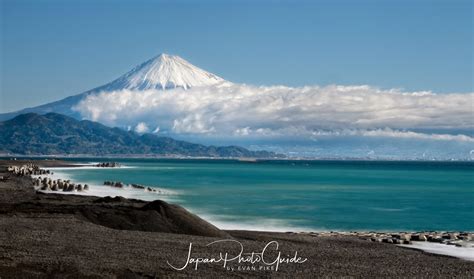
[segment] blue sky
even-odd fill
[[[90,89],[108,82],[149,58],[163,52],[179,55],[196,65],[231,81],[259,85],[272,85],[281,84],[293,86],[339,84],[345,85],[366,84],[383,88],[404,88],[409,91],[428,90],[441,93],[473,92],[473,1],[206,1],[19,1],[1,0],[1,7],[1,87],[0,112],[5,112],[52,101]]]

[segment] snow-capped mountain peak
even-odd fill
[[[163,53],[139,65],[119,78],[104,86],[108,90],[119,90],[123,89],[136,90],[159,89],[170,89],[179,88],[188,89],[192,87],[213,85],[219,83],[224,82],[225,80],[213,74],[199,68],[178,56],[170,55]]]
[[[227,86],[233,84],[222,78],[197,67],[178,56],[165,54],[161,54],[137,66],[128,72],[113,81],[106,84],[76,95],[71,96],[60,100],[42,105],[13,112],[0,114],[0,120],[10,119],[19,114],[31,112],[42,114],[54,112],[81,119],[82,117],[79,112],[74,109],[76,105],[86,98],[91,95],[107,92],[125,90],[137,91],[153,89],[162,90],[180,88],[186,90],[193,87],[220,86]]]

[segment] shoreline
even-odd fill
[[[382,242],[392,238],[393,244],[407,244],[402,241],[398,243],[396,240],[407,235],[426,235],[426,241],[436,243],[442,243],[442,240],[456,240],[448,237],[442,238],[442,235],[458,234],[469,234],[468,241],[474,241],[474,233],[469,231],[445,230],[427,230],[423,231],[407,230],[375,230],[371,229],[363,230],[345,230],[329,229],[325,230],[321,229],[301,228],[292,227],[278,228],[278,226],[274,226],[270,229],[265,229],[259,228],[254,230],[245,228],[243,229],[241,224],[237,224],[229,223],[230,227],[221,229],[229,230],[245,230],[262,232],[319,234],[324,235],[328,234],[350,236],[358,236],[364,239],[372,239],[372,241]],[[136,199],[146,201],[152,201],[158,198],[170,202],[175,202],[180,200],[170,199],[168,197],[179,194],[172,190],[159,188],[158,195],[154,197],[154,193],[150,191],[135,189],[130,184],[126,184],[125,187],[115,187],[112,185],[107,185],[105,181],[103,185],[95,184],[91,185],[89,191],[79,191],[67,192],[35,189],[38,191],[47,194],[55,193],[60,194],[66,194],[102,197],[110,196],[114,197],[118,196],[130,199]],[[119,168],[133,168],[133,167],[117,164],[117,166],[109,167],[99,166],[99,162],[81,163],[71,163],[59,160],[55,161],[44,160],[35,162],[45,166],[45,170],[50,170],[52,174],[47,174],[54,180],[56,179],[69,180],[69,176],[53,174],[54,170],[65,170],[73,168],[99,169],[102,168],[110,169]],[[212,224],[222,224],[222,222],[214,219],[211,215],[206,220],[210,220]],[[24,164],[27,161],[15,161],[20,165]],[[435,235],[436,239],[428,239],[430,235]],[[76,183],[84,183],[81,181],[72,181]],[[0,166],[4,163],[0,159]],[[391,237],[391,235],[397,235],[397,237]],[[117,183],[123,184],[121,181]],[[99,192],[96,188],[100,188]]]
[[[112,159],[141,159],[145,160],[149,159],[151,160],[155,159],[184,160],[222,160],[239,161],[245,163],[250,163],[270,161],[284,161],[307,162],[330,162],[334,161],[341,162],[400,162],[404,163],[409,162],[456,163],[474,163],[474,159],[421,159],[423,158],[415,159],[401,159],[379,158],[359,158],[355,157],[341,158],[337,157],[333,158],[308,158],[304,157],[300,158],[293,157],[277,158],[261,158],[231,157],[206,157],[192,156],[188,157],[184,156],[155,156],[143,154],[129,155],[123,154],[99,156],[84,154],[73,155],[69,154],[47,155],[27,155],[19,154],[15,155],[9,154],[0,154],[0,161],[12,158],[19,158],[22,160],[39,160],[44,159],[48,160],[75,159],[99,159],[103,160]]]
[[[89,258],[81,258],[82,263],[68,263],[63,269],[64,274],[111,274],[116,275],[131,274],[144,276],[148,274],[201,276],[209,272],[215,276],[244,276],[248,277],[273,275],[282,276],[303,275],[328,276],[381,277],[394,276],[425,276],[441,278],[448,276],[473,277],[474,273],[474,262],[440,255],[429,254],[415,250],[411,247],[406,248],[361,238],[357,233],[331,232],[306,233],[288,232],[284,233],[265,231],[223,230],[208,228],[220,239],[230,238],[241,242],[252,251],[262,249],[262,243],[268,241],[279,241],[281,248],[286,254],[296,250],[299,254],[309,259],[308,264],[282,266],[277,274],[263,271],[242,271],[238,273],[229,272],[218,265],[203,265],[198,270],[188,269],[180,273],[172,269],[166,264],[166,260],[179,261],[186,253],[187,248],[191,242],[199,246],[204,254],[219,253],[221,248],[208,249],[206,245],[217,238],[206,236],[197,236],[193,233],[173,233],[158,230],[150,231],[139,222],[133,227],[123,229],[120,221],[113,219],[101,220],[94,217],[96,213],[106,210],[114,215],[118,214],[124,218],[130,218],[130,211],[134,214],[143,214],[141,207],[150,207],[151,202],[121,198],[101,198],[92,196],[45,194],[34,191],[31,177],[12,177],[10,181],[0,183],[1,224],[8,225],[8,230],[0,233],[3,241],[8,246],[0,246],[0,251],[8,253],[8,259],[0,259],[0,273],[15,275],[26,275],[29,269],[47,275],[53,274],[55,263],[39,263],[46,257],[55,257],[49,249],[53,246],[66,247],[73,245],[80,254],[87,254]],[[128,248],[130,255],[137,255],[138,258],[127,258],[126,262],[119,260],[121,254],[115,245],[116,241],[130,243]],[[92,262],[101,262],[104,256],[114,264],[101,267]],[[52,249],[64,257],[76,257],[64,250]],[[70,163],[59,162],[40,162],[49,166],[53,164],[64,167]],[[29,236],[39,234],[43,236],[36,242],[30,243]],[[37,255],[32,258],[22,256],[22,251]],[[174,229],[191,228],[186,222]],[[194,220],[193,213],[185,213],[187,220]],[[96,254],[91,254],[82,249],[91,249]],[[130,220],[141,220],[137,215]],[[50,239],[49,235],[54,233],[55,237]],[[0,162],[0,166],[5,166],[5,162]],[[75,233],[65,233],[65,229]],[[45,271],[44,264],[50,268]],[[102,247],[103,251],[99,251],[97,247]],[[170,241],[175,244],[167,246]],[[205,235],[210,231],[202,231]],[[50,232],[45,235],[43,231]]]
[[[172,190],[163,188],[155,187],[155,189],[158,189],[162,192],[156,193],[160,196],[154,196],[154,193],[147,191],[140,197],[132,194],[143,193],[143,191],[133,191],[137,189],[132,189],[131,184],[126,184],[118,181],[126,186],[122,187],[113,187],[112,185],[100,184],[91,184],[90,190],[87,192],[57,192],[60,194],[76,194],[90,196],[104,197],[108,195],[117,196],[121,196],[127,198],[140,199],[144,201],[151,201],[157,198],[175,202],[180,200],[167,198],[180,194],[176,190]],[[380,229],[376,230],[372,229],[343,230],[333,229],[319,229],[300,227],[291,227],[279,228],[275,225],[273,229],[258,229],[253,231],[270,232],[288,232],[311,233],[329,233],[331,232],[350,235],[354,233],[364,234],[372,234],[370,233],[383,234],[418,234],[423,233],[428,235],[434,233],[442,234],[443,233],[474,233],[470,231],[448,230],[426,230],[422,231],[403,229],[394,230],[386,229]],[[55,171],[55,173],[50,175],[53,179],[71,179],[68,175],[60,175],[54,170],[65,170],[73,168],[90,169],[99,169],[103,167],[96,167],[97,162],[92,162],[88,164],[69,165],[65,166],[61,163],[57,166],[46,167],[47,170]],[[230,230],[240,230],[242,229],[237,227],[241,225],[239,224],[229,223],[232,228],[223,228]],[[220,220],[216,220],[211,216],[208,218],[212,219],[212,223],[222,223]],[[135,168],[130,166],[122,165],[113,168]],[[97,188],[107,189],[107,191],[93,191]],[[39,191],[46,193],[56,193],[52,191]],[[74,182],[84,184],[83,181],[72,181]],[[112,186],[110,187],[103,187],[105,186]]]

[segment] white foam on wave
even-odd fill
[[[207,221],[220,229],[227,230],[238,230],[257,231],[280,232],[308,232],[325,231],[323,230],[316,230],[312,228],[292,225],[288,220],[268,218],[254,217],[250,217],[244,221],[241,216],[218,215],[208,214],[204,212],[200,212],[199,210],[187,209],[196,214]]]
[[[315,231],[314,229],[303,227],[293,226],[288,221],[279,219],[273,219],[253,217],[247,220],[238,220],[232,221],[238,216],[215,215],[204,213],[202,210],[187,208],[189,211],[194,213],[219,228],[229,230],[269,231],[274,232],[304,232]],[[150,192],[130,187],[118,188],[110,186],[93,184],[89,184],[89,190],[80,192],[75,191],[73,192],[53,191],[49,190],[40,192],[50,193],[69,194],[106,197],[104,196],[121,196],[126,198],[137,199],[148,201],[159,199],[169,202],[180,202],[178,192],[176,191],[154,187],[152,187],[165,193],[165,194]],[[54,173],[47,176],[53,179],[71,180],[75,183],[79,183],[84,184],[83,181],[75,181],[66,173],[62,170],[70,171],[88,169],[99,169],[91,165],[86,167],[74,167],[46,168]],[[106,168],[98,168],[101,170]]]
[[[82,181],[76,181],[60,170],[70,170],[73,168],[46,168],[54,173],[53,174],[45,175],[37,175],[31,177],[48,177],[54,180],[60,179],[65,180],[70,180],[75,183],[85,184],[89,184],[89,190],[85,191],[75,191],[69,192],[45,190],[38,190],[41,192],[45,193],[68,194],[104,197],[109,196],[113,197],[120,196],[125,198],[142,200],[147,201],[151,201],[159,199],[169,202],[174,202],[179,201],[177,194],[177,192],[163,188],[151,187],[152,188],[161,191],[159,192],[152,192],[131,187],[120,188],[109,186],[92,183],[85,183]],[[98,168],[94,167],[92,168],[96,169]]]
[[[190,211],[194,213],[217,227],[221,229],[232,230],[266,231],[273,232],[305,232],[326,231],[324,230],[316,230],[306,227],[293,226],[288,221],[279,219],[273,219],[253,217],[247,220],[242,220],[239,216],[239,220],[232,221],[238,216],[222,215],[216,215],[208,214],[197,209],[186,208]],[[159,199],[169,202],[180,202],[179,197],[179,193],[175,191],[161,188],[153,187],[155,189],[160,190],[167,194],[162,194],[155,192],[150,192],[130,187],[118,188],[109,186],[90,183],[88,191],[76,192],[78,191],[69,192],[45,190],[40,190],[40,192],[49,193],[68,194],[103,197],[108,196],[114,197],[119,196],[131,199],[138,199],[146,201],[151,201]],[[43,177],[47,176],[53,179],[71,180],[72,182],[84,184],[84,181],[75,181],[66,173],[61,170],[71,171],[77,169],[97,169],[97,167],[86,167],[74,168],[62,167],[60,168],[46,168],[54,173],[47,175],[38,175],[32,177]]]
[[[457,247],[453,245],[442,244],[438,243],[426,242],[412,242],[412,244],[403,244],[398,246],[400,246],[408,248],[421,250],[429,253],[450,256],[470,261],[474,261],[474,247]]]

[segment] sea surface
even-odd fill
[[[404,162],[382,161],[274,161],[244,162],[235,160],[189,159],[93,159],[73,159],[77,162],[94,163],[104,161],[116,161],[124,165],[120,168],[60,168],[55,170],[56,175],[69,178],[76,182],[91,184],[91,194],[124,196],[149,200],[161,199],[179,204],[221,228],[234,229],[286,231],[359,231],[363,230],[386,231],[416,231],[425,230],[448,231],[474,231],[474,162]],[[163,194],[145,192],[141,190],[119,189],[101,185],[106,180],[140,184],[161,189]]]

